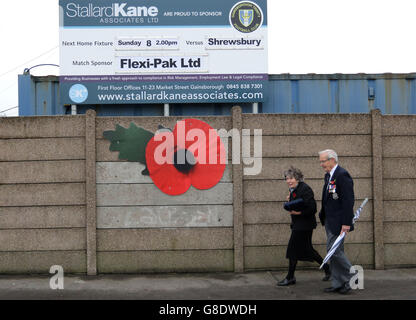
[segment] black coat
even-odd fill
[[[346,170],[339,166],[338,165],[329,183],[335,185],[335,193],[337,194],[334,198],[334,193],[330,193],[328,189],[328,183],[324,183],[322,194],[322,207],[319,216],[322,225],[326,224],[332,234],[339,234],[341,231],[342,225],[347,225],[351,227],[349,231],[353,231],[354,227],[352,223],[354,215],[353,209],[354,203],[354,198],[353,181],[350,175]]]
[[[292,222],[290,226],[292,230],[311,230],[316,228],[317,224],[315,215],[317,211],[316,200],[315,202],[313,190],[304,182],[299,182],[296,188],[290,193],[290,197],[289,201],[299,199],[303,199],[303,203],[300,215],[295,215],[291,214]]]

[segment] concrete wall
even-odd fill
[[[81,116],[66,117],[2,118],[0,125],[0,273],[46,273],[53,264],[64,265],[66,272],[86,273],[86,209],[85,186],[85,117]]]
[[[416,265],[416,196],[414,192],[416,185],[416,117],[394,116],[382,116],[382,139],[383,183],[384,211],[384,225],[383,232],[385,265],[389,266]]]
[[[288,192],[282,174],[292,163],[305,173],[305,181],[314,189],[319,211],[323,174],[317,159],[317,152],[328,147],[338,151],[341,165],[349,170],[354,179],[357,208],[365,197],[370,199],[354,231],[347,238],[345,248],[352,263],[380,269],[387,267],[416,265],[416,240],[414,233],[416,226],[416,198],[412,193],[416,177],[415,163],[416,147],[416,116],[383,116],[376,110],[369,114],[269,115],[242,114],[240,108],[233,108],[232,116],[200,117],[215,129],[263,129],[262,172],[255,176],[244,176],[242,164],[228,164],[222,180],[212,190],[200,191],[192,188],[182,196],[169,197],[155,187],[150,178],[141,175],[142,165],[118,160],[118,152],[109,151],[109,142],[103,138],[103,131],[114,130],[116,123],[128,128],[131,122],[155,133],[159,124],[172,129],[180,117],[97,117],[92,110],[81,116],[3,118],[0,127],[0,273],[47,273],[52,265],[63,265],[65,272],[94,274],[101,273],[179,272],[234,271],[286,268],[285,252],[290,233],[290,216],[281,208]],[[313,243],[320,254],[325,255],[325,229],[319,224],[313,236]],[[311,263],[299,263],[305,267],[317,266]]]
[[[319,213],[324,173],[319,165],[317,152],[331,147],[338,152],[340,165],[348,169],[354,180],[354,189],[356,196],[356,209],[367,196],[371,200],[363,212],[362,217],[356,224],[356,231],[349,235],[346,242],[346,251],[352,263],[368,266],[374,265],[372,192],[372,164],[371,115],[274,115],[243,115],[243,127],[251,129],[262,127],[263,131],[263,170],[259,176],[244,176],[244,222],[245,268],[250,269],[287,267],[287,261],[285,257],[288,239],[290,234],[290,216],[283,208],[288,191],[283,172],[291,165],[300,168],[305,176],[305,182],[311,186],[318,201],[318,211]],[[319,224],[313,235],[313,243],[318,252],[324,257],[326,253],[326,237],[324,228]],[[304,266],[316,266],[316,263],[299,263]]]
[[[156,131],[159,124],[172,129],[180,118],[144,117],[122,117],[118,118],[97,118],[96,124],[97,150],[97,264],[98,272],[112,272],[131,273],[138,272],[233,271],[233,222],[232,181],[230,167],[228,167],[221,181],[212,189],[201,191],[192,187],[185,194],[178,196],[169,196],[160,191],[153,183],[150,177],[141,175],[144,165],[118,160],[118,152],[109,152],[109,142],[102,137],[105,130],[114,130],[117,123],[126,128],[131,122],[152,132]],[[231,118],[227,117],[203,118],[215,128],[231,128]]]

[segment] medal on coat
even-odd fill
[[[332,197],[335,201],[336,200],[338,199],[338,194],[336,192],[336,187],[335,180],[331,181],[330,180],[328,187],[328,191],[331,195],[332,193]]]

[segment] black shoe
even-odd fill
[[[326,273],[324,277],[323,276],[322,281],[329,281],[331,276],[331,274],[330,273]]]
[[[330,278],[331,274],[329,265],[326,263],[323,268],[324,268],[325,274],[324,279],[323,277],[322,281],[328,281]]]
[[[330,288],[326,288],[325,287],[324,292],[329,293],[333,292],[337,292],[342,288],[344,287],[339,287],[333,288],[335,287],[328,287]]]
[[[296,279],[294,276],[292,279],[288,279],[286,278],[277,283],[277,286],[287,286],[292,285],[296,283]]]
[[[344,283],[344,287],[343,285],[338,292],[341,294],[348,294],[351,290],[351,288],[347,282],[345,285]]]

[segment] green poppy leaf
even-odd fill
[[[122,160],[126,160],[134,162],[139,162],[146,165],[145,153],[147,144],[151,139],[154,135],[153,133],[135,125],[133,122],[127,129],[117,124],[115,131],[103,131],[103,137],[111,142],[110,147],[109,146],[110,151],[118,151],[119,153],[118,159]]]

